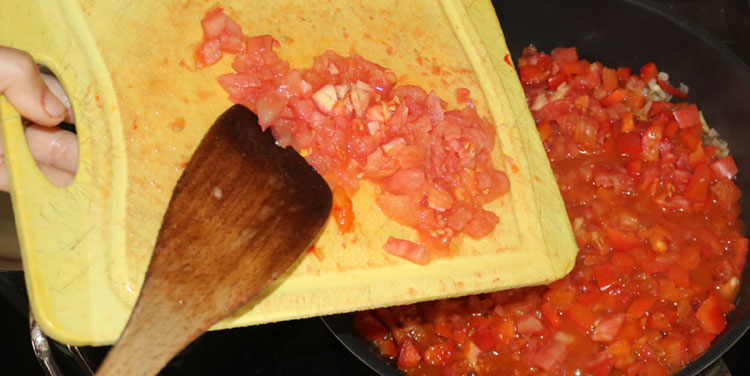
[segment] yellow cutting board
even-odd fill
[[[510,176],[511,192],[489,205],[501,218],[495,232],[480,240],[457,238],[450,258],[434,259],[425,267],[388,255],[381,246],[390,235],[414,240],[414,231],[387,220],[374,203],[374,187],[366,184],[353,198],[356,219],[353,232],[342,236],[330,220],[312,253],[308,253],[258,301],[218,324],[217,328],[234,327],[546,283],[564,276],[573,266],[577,249],[562,201],[528,108],[494,11],[488,0],[375,0],[364,2],[343,0],[313,1],[228,1],[8,0],[0,1],[0,43],[25,50],[59,77],[69,96],[76,116],[80,147],[80,165],[73,185],[60,189],[47,182],[31,160],[17,113],[4,101],[0,104],[4,143],[28,289],[35,318],[47,334],[62,343],[102,345],[114,342],[123,328],[136,299],[173,186],[204,132],[230,104],[215,78],[230,71],[231,57],[204,70],[194,69],[193,51],[202,38],[200,19],[218,4],[251,35],[270,34],[281,42],[280,55],[298,69],[311,66],[312,58],[330,48],[345,56],[353,52],[395,71],[401,84],[414,84],[433,89],[455,109],[455,88],[468,87],[481,115],[489,117],[497,127],[498,142],[492,158]]]

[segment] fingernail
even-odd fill
[[[58,118],[64,116],[67,110],[63,104],[49,91],[46,89],[42,97],[42,101],[43,107],[49,116],[53,118]]]

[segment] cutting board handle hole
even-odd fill
[[[66,187],[73,182],[78,167],[79,145],[74,120],[73,110],[63,87],[54,74],[49,68],[43,65],[38,65],[44,81],[55,96],[69,108],[69,116],[56,127],[41,126],[24,119],[23,123],[25,130],[26,141],[37,166],[48,180],[53,184],[60,187]]]

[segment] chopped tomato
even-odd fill
[[[600,289],[603,291],[608,289],[615,284],[618,280],[615,274],[610,265],[599,265],[594,268],[594,275],[596,279]]]
[[[478,346],[481,350],[485,352],[490,350],[496,345],[498,341],[498,337],[494,333],[492,329],[491,325],[483,325],[476,329],[474,333],[471,337],[472,342]]]
[[[535,84],[543,82],[547,79],[548,73],[544,70],[538,67],[534,66],[524,66],[519,69],[520,76],[522,81],[527,84]]]
[[[673,114],[676,120],[679,124],[681,129],[688,128],[702,125],[700,114],[695,104],[691,104],[689,105],[677,110],[675,110]]]
[[[235,72],[219,76],[219,83],[230,95],[230,100],[244,105],[256,112],[263,129],[270,128],[281,146],[291,146],[301,152],[333,189],[342,188],[350,198],[359,190],[360,180],[369,180],[383,192],[377,200],[384,214],[394,221],[417,229],[427,255],[410,258],[419,262],[429,259],[429,252],[442,248],[449,248],[455,236],[483,237],[493,231],[499,222],[496,215],[484,209],[483,205],[497,199],[509,191],[510,182],[504,172],[497,170],[491,157],[496,141],[496,126],[478,114],[466,88],[455,92],[464,98],[461,109],[448,109],[435,92],[409,85],[396,85],[396,73],[355,55],[346,58],[330,50],[315,58],[309,69],[293,69],[274,51],[281,45],[269,35],[246,37],[237,23],[217,8],[206,15],[202,22],[204,40],[196,52],[197,64],[208,65],[215,63],[226,53],[235,54],[232,66]],[[462,229],[447,231],[444,217],[456,201],[463,201],[473,215]],[[354,214],[344,194],[336,194],[333,215],[342,233],[350,230]],[[543,84],[548,75],[551,58],[546,58],[547,63],[520,66],[529,80]],[[563,51],[560,63],[568,61],[572,55]]]
[[[705,332],[711,334],[718,334],[726,327],[726,319],[720,306],[718,298],[710,297],[702,302],[696,313],[696,318],[699,320],[702,327]]]
[[[621,102],[625,99],[627,94],[627,90],[623,88],[619,88],[621,89],[617,89],[607,96],[600,101],[603,106],[608,107],[614,106],[616,104]]]
[[[697,202],[705,201],[708,191],[710,179],[710,172],[705,163],[700,163],[695,169],[686,189],[685,195],[687,199]]]
[[[426,363],[432,366],[443,366],[450,362],[453,357],[454,350],[455,344],[452,340],[448,340],[439,344],[431,346],[424,351],[424,359]]]
[[[667,82],[657,78],[657,82],[662,89],[669,94],[678,97],[682,98],[686,98],[688,94],[676,88]]]
[[[657,66],[653,62],[649,62],[642,67],[640,71],[641,79],[646,82],[647,82],[657,78],[658,72]]]
[[[603,67],[602,70],[602,81],[603,85],[602,86],[607,92],[611,92],[619,87],[618,78],[617,73],[614,69]]]
[[[579,60],[575,49],[558,49],[550,56],[528,48],[517,66],[537,66],[548,79],[523,86],[561,191],[580,251],[570,274],[552,284],[383,309],[401,320],[383,320],[396,344],[410,338],[424,355],[419,367],[405,372],[418,375],[499,374],[542,375],[558,374],[627,375],[665,375],[679,370],[707,350],[718,333],[726,329],[726,315],[733,309],[749,247],[740,210],[741,193],[734,181],[738,170],[731,157],[723,159],[713,145],[703,145],[704,133],[699,111],[690,104],[651,101],[648,111],[641,91],[659,74],[654,63],[645,65],[641,75],[631,75],[627,68],[618,69],[615,87],[610,72],[599,63]],[[461,199],[446,205],[431,195],[429,185],[423,203],[435,203],[437,214],[452,229],[465,229],[480,210]],[[489,177],[473,173],[461,175],[467,183],[461,197],[476,197]],[[441,363],[426,360],[427,354],[448,340],[456,344],[449,361]],[[400,216],[413,220],[421,205],[395,211]],[[374,342],[391,354],[387,337]],[[625,98],[600,102],[623,89]],[[393,206],[400,208],[408,205],[396,199]],[[451,138],[458,134],[450,131],[441,132]],[[449,191],[451,185],[435,185]]]
[[[601,342],[610,342],[614,340],[627,315],[620,313],[606,316],[600,319],[595,328],[591,336],[594,341]]]
[[[733,179],[738,172],[738,168],[735,163],[734,159],[729,155],[728,155],[710,164],[711,169],[718,175],[728,179]]]
[[[560,366],[567,355],[568,351],[568,346],[562,342],[557,340],[553,340],[531,357],[531,363],[549,372],[553,372]]]
[[[542,323],[538,318],[531,314],[527,314],[520,318],[516,325],[516,332],[520,334],[524,334],[535,333],[540,331],[544,329],[544,325]]]
[[[398,356],[397,364],[399,369],[403,370],[407,370],[418,366],[421,359],[421,356],[418,349],[410,339],[406,339],[401,345],[400,350]]]
[[[354,217],[351,200],[342,187],[335,187],[333,190],[333,200],[331,212],[331,215],[335,220],[340,232],[345,233],[351,229]]]
[[[430,259],[430,255],[424,246],[418,244],[410,241],[391,237],[388,240],[383,246],[386,251],[391,254],[408,260],[417,264],[423,265],[428,263]]]
[[[383,338],[389,334],[389,330],[377,319],[375,315],[368,311],[363,311],[355,313],[353,327],[359,333],[369,340],[374,341]]]

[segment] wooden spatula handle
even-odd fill
[[[163,221],[140,295],[126,328],[101,367],[97,375],[155,375],[176,354],[207,329],[251,300],[288,269],[314,239],[328,218],[332,200],[331,191],[321,176],[294,150],[279,148],[269,132],[263,132],[258,124],[256,115],[238,104],[223,114],[206,134],[189,162],[176,186]]]

